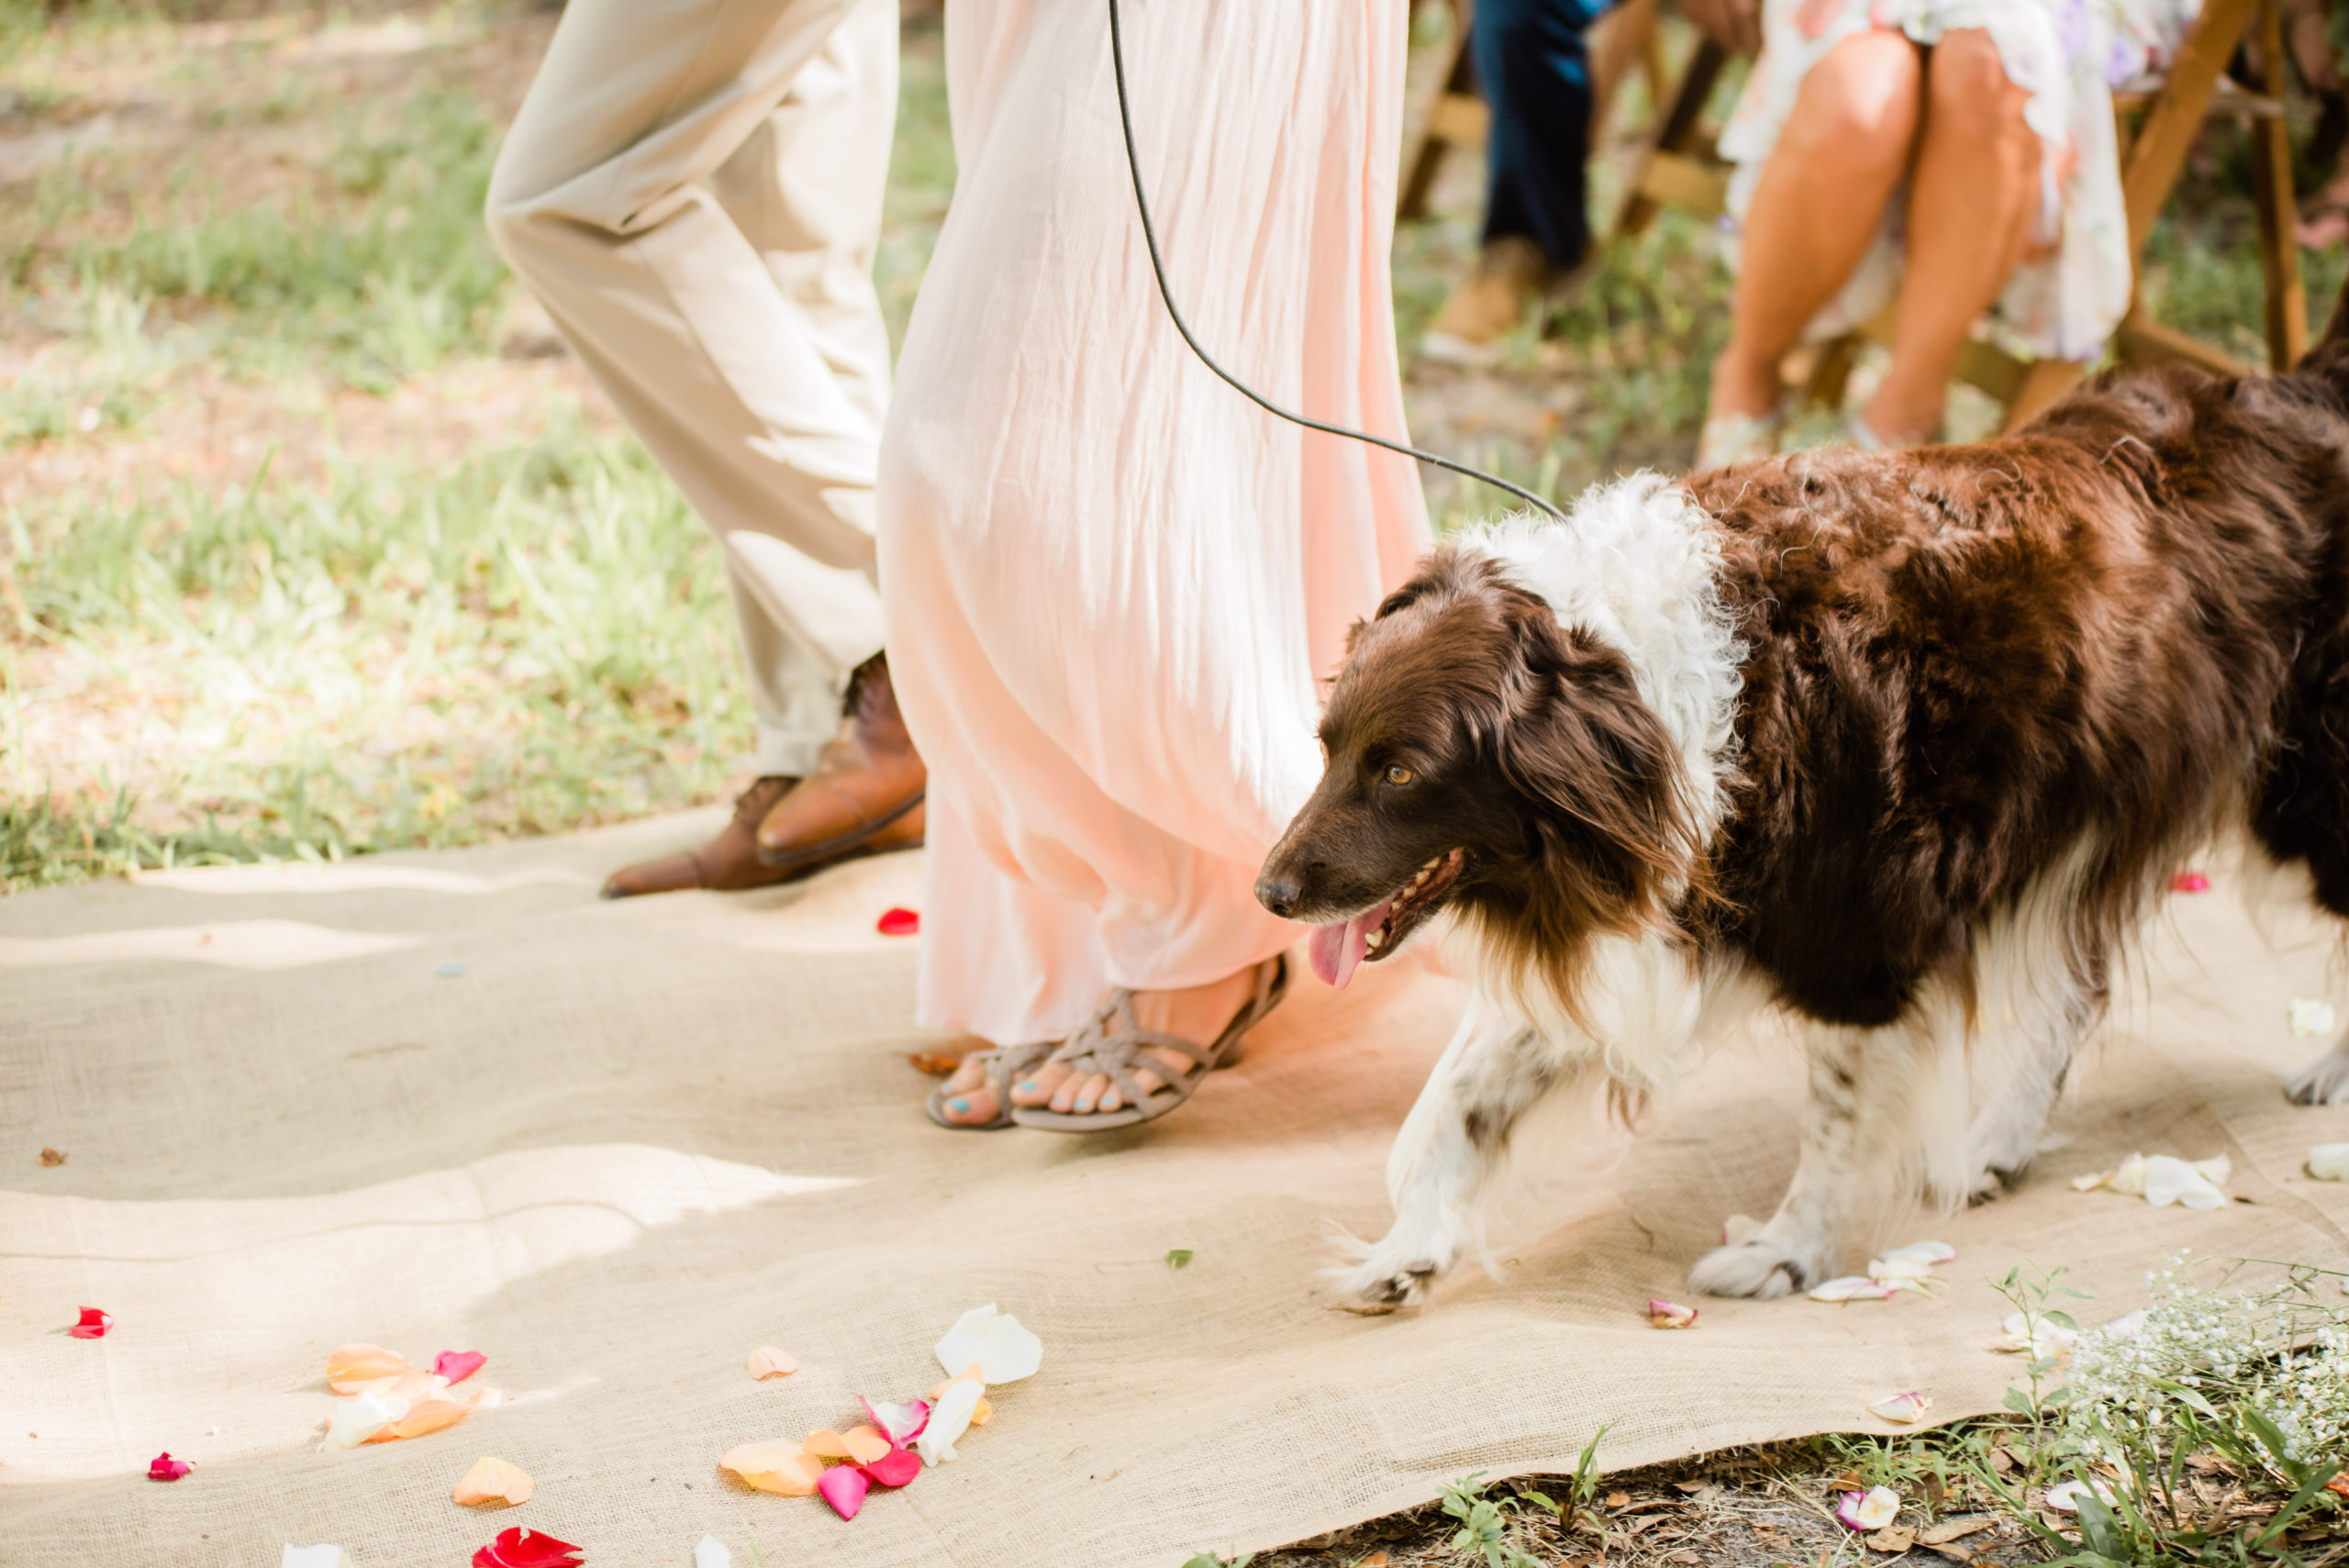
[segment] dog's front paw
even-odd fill
[[[1698,1291],[1714,1296],[1773,1298],[1808,1290],[1827,1277],[1827,1268],[1811,1249],[1796,1247],[1765,1234],[1717,1248],[1701,1258],[1689,1273],[1690,1284]]]
[[[1358,1240],[1349,1240],[1348,1250],[1358,1254],[1353,1266],[1339,1273],[1343,1291],[1375,1307],[1386,1309],[1423,1304],[1436,1282],[1452,1270],[1461,1254],[1460,1246],[1434,1234],[1423,1233],[1399,1223],[1383,1240],[1364,1250]]]
[[[2306,1064],[2288,1078],[2286,1086],[2288,1098],[2297,1105],[2331,1106],[2349,1104],[2349,1056],[2335,1050]]]
[[[1435,1280],[1444,1272],[1442,1266],[1432,1260],[1418,1259],[1396,1266],[1372,1259],[1348,1272],[1344,1278],[1345,1290],[1367,1303],[1383,1308],[1413,1306],[1423,1304]]]
[[[1978,1207],[1993,1202],[2005,1195],[2020,1178],[2020,1173],[2002,1172],[1994,1168],[1983,1167],[1976,1170],[1971,1179],[1964,1198],[1966,1207]]]

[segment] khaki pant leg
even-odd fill
[[[751,671],[761,773],[804,773],[836,725],[847,673],[881,647],[871,497],[887,353],[870,280],[896,83],[894,0],[572,0],[495,166],[487,209],[492,236],[637,433],[723,543]]]

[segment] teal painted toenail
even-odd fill
[[[948,1102],[950,1110],[959,1113],[966,1113],[969,1109],[969,1105],[966,1099],[958,1097]]]
[[[1019,1087],[1021,1092],[1033,1092],[1037,1086],[1033,1080],[1029,1080],[1021,1083]]]
[[[1075,1110],[1080,1113],[1089,1113],[1094,1108],[1089,1101],[1079,1100],[1075,1104]]]

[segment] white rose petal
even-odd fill
[[[983,1381],[991,1385],[1020,1380],[1036,1373],[1041,1363],[1041,1340],[1020,1325],[1014,1316],[998,1312],[993,1303],[964,1313],[936,1346],[937,1358],[950,1376],[958,1376],[976,1362]]]
[[[1920,1392],[1908,1391],[1892,1394],[1869,1404],[1867,1409],[1886,1421],[1900,1424],[1912,1423],[1932,1408],[1932,1399]]]
[[[357,1446],[408,1414],[409,1401],[370,1392],[336,1401],[327,1436],[321,1445],[322,1451],[344,1450]]]
[[[707,1533],[694,1548],[694,1568],[732,1568],[732,1559],[729,1550]]]
[[[1864,1299],[1885,1299],[1889,1297],[1897,1287],[1894,1284],[1863,1276],[1844,1276],[1825,1282],[1809,1292],[1810,1298],[1823,1302],[1841,1303]]]
[[[2101,1482],[2087,1482],[2074,1480],[2061,1483],[2049,1488],[2045,1495],[2045,1504],[2049,1508],[2063,1512],[2078,1512],[2078,1496],[2084,1492],[2090,1493],[2108,1506],[2114,1500],[2112,1491]]]
[[[985,1388],[975,1381],[959,1380],[950,1385],[931,1409],[928,1423],[912,1445],[927,1465],[931,1466],[958,1458],[953,1445],[966,1431]]]
[[[1903,1259],[1917,1259],[1929,1265],[1954,1261],[1957,1256],[1957,1251],[1947,1243],[1929,1240],[1910,1243],[1886,1252],[1883,1256],[1886,1262]]]
[[[347,1552],[340,1546],[325,1544],[298,1548],[287,1543],[284,1548],[280,1568],[354,1568]]]
[[[1887,1527],[1898,1515],[1900,1505],[1898,1496],[1889,1487],[1876,1486],[1863,1494],[1856,1492],[1844,1492],[1836,1517],[1854,1530],[1872,1531]]]
[[[2032,1322],[2021,1311],[2007,1316],[2002,1324],[2002,1336],[1991,1348],[2001,1351],[2018,1353],[2027,1352],[2036,1359],[2051,1358],[2070,1350],[2077,1339],[2077,1333],[2041,1318]]]
[[[2306,1166],[2309,1174],[2319,1179],[2332,1181],[2349,1181],[2349,1142],[2318,1146],[2310,1151]]]
[[[2294,999],[2289,1003],[2288,1015],[2290,1030],[2294,1035],[2313,1036],[2332,1033],[2335,1027],[2335,1013],[2332,1006],[2323,1000]]]
[[[2142,1307],[2110,1320],[2094,1330],[2097,1335],[2107,1340],[2126,1341],[2135,1340],[2143,1333],[2147,1318],[2147,1309]]]
[[[2143,1160],[2143,1193],[2148,1205],[2158,1207],[2175,1205],[2191,1209],[2209,1210],[2223,1207],[2227,1199],[2204,1168],[2170,1156],[2155,1155]]]

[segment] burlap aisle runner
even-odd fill
[[[1307,980],[1233,1070],[1168,1122],[1106,1139],[946,1133],[922,1118],[909,1017],[912,944],[874,932],[881,909],[918,901],[917,857],[863,864],[797,892],[598,904],[594,883],[611,863],[704,832],[706,815],[592,837],[317,870],[228,871],[0,900],[0,1562],[13,1568],[171,1563],[273,1568],[283,1543],[340,1542],[362,1568],[457,1564],[510,1524],[552,1531],[606,1566],[686,1562],[703,1532],[769,1563],[1173,1566],[1195,1548],[1268,1547],[1431,1497],[1446,1478],[1564,1466],[1602,1421],[1611,1466],[1832,1428],[1868,1429],[1867,1400],[1917,1386],[1949,1415],[1992,1408],[2018,1363],[1986,1350],[2005,1307],[1981,1281],[2022,1258],[2070,1267],[2096,1321],[2142,1303],[2141,1273],[2179,1248],[2344,1265],[2349,1193],[2298,1173],[2310,1145],[2349,1138],[2349,1111],[2288,1107],[2277,1077],[2323,1043],[2288,1035],[2288,1001],[2329,995],[2323,944],[2270,951],[2223,895],[2175,898],[2150,984],[2100,1051],[2062,1126],[2074,1136],[2019,1196],[1896,1236],[1939,1235],[1963,1250],[1942,1297],[1854,1305],[1707,1303],[1695,1332],[1657,1333],[1639,1313],[1647,1295],[1671,1295],[1729,1212],[1767,1213],[1792,1164],[1795,1083],[1768,1049],[1718,1059],[1609,1174],[1586,1216],[1424,1314],[1370,1319],[1333,1310],[1325,1227],[1382,1228],[1384,1152],[1457,1006],[1449,984],[1397,967],[1336,995]],[[929,1347],[963,1309],[994,1300],[1042,1335],[1045,1363],[948,1464],[842,1523],[819,1501],[749,1494],[713,1468],[731,1445],[852,1422],[856,1393],[903,1398],[939,1380]],[[326,1352],[358,1339],[424,1358],[478,1349],[512,1403],[443,1433],[340,1453],[317,1452]],[[2065,1186],[2131,1151],[2233,1156],[2241,1204],[2197,1214]],[[458,1508],[450,1487],[484,1453],[532,1473],[537,1498],[499,1514]],[[807,1370],[753,1385],[743,1356],[760,1344],[789,1350]],[[111,1337],[78,1342],[62,1332],[84,1304],[115,1315]],[[199,1464],[175,1485],[143,1477],[164,1449]]]

